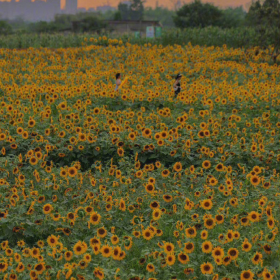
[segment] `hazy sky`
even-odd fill
[[[120,1],[121,0],[78,0],[78,7],[81,8],[92,8],[90,7],[96,8],[97,6],[110,5],[116,7]],[[243,5],[244,5],[251,2],[251,0],[202,0],[202,2],[207,2],[212,3],[221,7],[230,7],[228,6],[235,7]],[[161,5],[171,8],[175,5],[171,4],[177,0],[158,0],[158,4]],[[146,0],[145,6],[149,6],[154,7],[156,4],[157,0]],[[188,3],[192,2],[192,0],[181,0],[182,3]],[[61,7],[64,7],[65,3],[66,0],[61,0]],[[0,0],[1,1],[6,1],[4,0]]]
[[[120,1],[121,0],[78,0],[78,6],[81,7],[94,7],[108,4],[108,3],[112,6],[117,6]],[[251,2],[251,0],[202,0],[202,2],[207,2],[224,7],[232,6],[233,7],[244,5],[249,2]],[[159,5],[167,6],[168,7],[172,7],[173,5],[172,3],[176,1],[174,0],[158,0]],[[152,7],[156,5],[157,0],[146,0],[145,6],[152,6]],[[182,3],[187,3],[192,2],[192,0],[181,0]],[[66,0],[61,0],[64,1]]]

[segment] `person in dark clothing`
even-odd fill
[[[121,80],[121,75],[122,74],[118,73],[116,75],[116,86],[115,90],[116,92],[119,88],[119,86],[120,86],[122,81]]]
[[[175,79],[175,83],[173,85],[174,92],[175,94],[175,98],[177,97],[181,90],[181,86],[180,82],[182,75],[180,74],[178,74]]]

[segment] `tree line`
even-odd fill
[[[279,0],[258,0],[252,3],[248,12],[245,12],[242,7],[234,8],[222,9],[210,3],[203,3],[199,0],[194,0],[191,4],[186,4],[176,11],[172,11],[162,7],[150,8],[144,8],[144,4],[143,0],[130,0],[129,2],[119,4],[117,11],[109,11],[103,14],[94,12],[88,13],[81,13],[74,15],[56,15],[53,21],[49,22],[42,21],[33,23],[27,23],[19,19],[12,21],[0,21],[0,34],[9,34],[20,27],[20,31],[33,32],[39,33],[46,32],[58,32],[73,29],[72,22],[77,21],[80,23],[74,31],[79,32],[95,32],[99,33],[108,27],[104,20],[160,20],[164,27],[176,27],[181,29],[188,28],[203,28],[211,26],[223,28],[250,27],[254,28],[258,35],[261,47],[269,43],[280,47],[279,31],[280,23],[280,5]]]

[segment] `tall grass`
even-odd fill
[[[131,43],[143,44],[148,43],[166,46],[167,45],[184,45],[190,43],[193,45],[208,46],[222,46],[225,44],[229,47],[237,48],[257,46],[259,44],[256,40],[256,34],[254,30],[249,28],[241,28],[223,29],[216,27],[210,27],[206,28],[190,28],[182,30],[178,29],[172,29],[164,30],[161,38],[149,39],[151,38],[134,38],[133,34],[118,35],[114,34],[103,34],[110,38],[116,38],[120,39],[125,43],[129,41]],[[85,34],[70,33],[66,34],[62,33],[53,34],[44,33],[40,34],[16,34],[5,36],[0,36],[0,48],[4,48],[17,49],[33,47],[34,48],[44,47],[53,48],[58,48],[77,47],[81,46],[85,39],[83,38],[100,37],[96,35],[87,33]],[[101,44],[107,44],[103,40]]]

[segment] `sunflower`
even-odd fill
[[[42,263],[38,264],[37,263],[34,267],[34,271],[35,269],[36,273],[40,275],[41,274],[45,271],[46,268],[44,264]]]
[[[163,195],[163,199],[164,201],[169,203],[170,202],[174,199],[173,198],[171,195]]]
[[[243,217],[239,220],[241,221],[241,225],[246,226],[248,226],[250,221],[248,217]]]
[[[53,208],[51,204],[47,204],[43,206],[43,210],[44,214],[50,214],[52,212]]]
[[[174,251],[174,245],[171,243],[167,242],[166,244],[165,242],[163,249],[164,247],[164,252],[167,254],[172,254]]]
[[[246,238],[242,244],[242,250],[246,252],[249,252],[251,250],[252,246],[250,242],[249,242],[247,238]]]
[[[257,211],[253,211],[249,213],[248,217],[251,222],[256,222],[260,220],[260,216],[259,213],[255,212]]]
[[[148,193],[152,194],[154,192],[155,188],[153,184],[148,183],[147,185],[146,183],[145,189]]]
[[[33,247],[30,251],[31,256],[34,258],[38,258],[40,256],[40,252],[39,248],[37,248]],[[51,247],[53,247],[52,245]]]
[[[273,276],[267,269],[266,267],[262,273],[263,280],[269,280],[273,279]]]
[[[200,268],[202,273],[205,274],[212,274],[213,272],[213,265],[211,263],[207,262],[202,264],[201,264]]]
[[[87,246],[85,242],[78,241],[74,246],[73,248],[73,252],[77,255],[81,255],[85,253],[87,249]]]
[[[231,260],[232,260],[230,256],[227,256],[223,258],[223,264],[226,266],[230,264]]]
[[[201,203],[201,207],[206,210],[210,210],[212,208],[213,204],[211,200],[210,199],[205,199],[207,200],[203,200]]]
[[[37,276],[37,274],[35,270],[31,270],[29,274],[31,279],[33,280],[38,279]]]
[[[19,262],[16,268],[16,271],[19,273],[23,272],[25,268],[24,264],[21,262]],[[0,264],[0,273],[1,271],[1,262]]]
[[[254,275],[255,274],[250,271],[252,270],[248,270],[246,271],[242,271],[241,275],[240,276],[240,280],[253,280]]]
[[[113,251],[111,247],[107,245],[104,245],[100,250],[100,251],[102,255],[102,256],[107,258],[111,256],[112,252]]]
[[[218,246],[219,247],[215,247],[212,251],[212,255],[214,259],[217,258],[223,258],[224,256],[224,252],[223,248],[222,248]]]
[[[257,265],[259,263],[262,261],[262,254],[258,252],[256,252],[252,259],[253,264]]]
[[[8,268],[8,263],[0,262],[0,273],[4,273]]]
[[[69,177],[75,177],[77,174],[77,169],[75,167],[71,167],[68,169],[68,173]]]
[[[211,241],[205,241],[206,242],[203,242],[201,247],[202,247],[203,254],[204,253],[211,253],[212,251],[213,246],[212,245]]]
[[[205,169],[209,169],[211,166],[211,162],[209,160],[205,160],[202,164],[202,167]]]
[[[251,175],[250,181],[252,185],[256,187],[256,186],[260,184],[260,178],[256,175],[252,176]]]
[[[195,227],[192,227],[185,229],[186,236],[189,238],[194,238],[196,236],[197,232]]]
[[[221,163],[217,164],[217,166],[215,168],[216,171],[220,172],[224,170],[224,165]]]
[[[170,266],[174,265],[174,264],[176,260],[175,256],[173,255],[167,255],[166,259],[165,259],[167,264]]]
[[[228,255],[230,256],[232,260],[234,260],[238,258],[239,252],[236,248],[230,248],[228,251]]]
[[[149,240],[153,238],[154,234],[151,230],[147,229],[145,230],[143,230],[142,235],[144,239]]]
[[[180,172],[182,170],[182,166],[181,162],[176,162],[173,167],[173,168],[176,172]]]
[[[47,239],[47,243],[48,243],[50,247],[55,247],[57,245],[59,237],[57,237],[53,235],[49,236]]]
[[[165,178],[169,176],[170,172],[168,169],[164,169],[166,170],[163,170],[161,174],[163,178],[164,177]]]
[[[192,242],[188,242],[184,244],[184,251],[188,254],[192,253],[194,251],[195,247],[193,243]]]
[[[271,254],[271,250],[272,250],[271,246],[267,244],[266,243],[263,247],[264,250],[267,254]]]
[[[152,263],[148,263],[146,267],[146,270],[149,272],[154,272],[155,270],[155,268],[153,264]]]
[[[98,213],[94,212],[90,215],[90,223],[94,225],[98,225],[100,223],[101,217]]]
[[[219,214],[215,216],[215,220],[217,224],[222,224],[224,221],[224,216],[221,214]]]
[[[121,252],[121,247],[118,246],[114,248],[112,252],[112,256],[114,260],[120,260],[120,255],[122,251]]]
[[[72,251],[68,251],[64,253],[64,257],[66,261],[70,261],[71,260],[73,256],[73,252]]]
[[[205,219],[204,222],[204,226],[208,229],[213,229],[215,226],[215,220],[214,219],[209,217],[210,218]]]
[[[36,165],[38,163],[38,159],[35,157],[31,157],[29,161],[30,164],[32,165]]]
[[[101,229],[100,227],[97,231],[98,238],[99,237],[104,238],[107,234],[107,230],[103,227]]]
[[[152,217],[153,215],[153,220],[159,220],[161,216],[162,212],[160,209],[155,209],[154,211],[153,209]]]
[[[105,276],[102,268],[97,267],[94,269],[94,273],[93,271],[95,278],[96,276],[99,280],[103,280]]]
[[[185,264],[189,262],[189,258],[187,254],[183,252],[181,252],[178,254],[178,258],[179,262],[182,262],[180,263]]]

